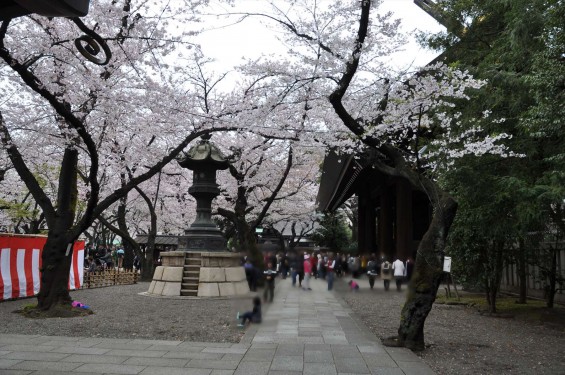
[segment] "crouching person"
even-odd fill
[[[253,307],[252,311],[248,311],[241,315],[240,317],[239,312],[237,318],[242,320],[238,325],[240,327],[245,327],[247,323],[261,323],[262,319],[261,306],[261,301],[260,297],[256,296],[253,300]]]

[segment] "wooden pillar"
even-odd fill
[[[385,256],[388,260],[392,260],[393,246],[393,197],[389,188],[385,184],[382,188],[382,192],[380,195],[380,207],[378,225],[378,237],[379,257]]]
[[[412,256],[412,242],[413,238],[412,217],[412,189],[410,183],[403,179],[399,179],[396,184],[396,252],[395,256],[404,261],[408,258]]]
[[[358,194],[358,233],[357,237],[358,245],[358,253],[360,254],[366,252],[366,236],[365,232],[367,228],[366,218],[368,195],[365,188],[360,188]]]
[[[371,188],[369,184],[366,184],[358,190],[358,249],[360,254],[370,254],[376,251],[376,203],[371,196]]]

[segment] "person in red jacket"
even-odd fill
[[[313,276],[317,279],[318,277],[317,267],[318,263],[318,257],[314,254],[313,253],[310,259],[311,267]]]
[[[303,290],[312,290],[310,287],[310,278],[312,271],[312,265],[310,259],[310,255],[305,253],[304,258],[304,277]]]

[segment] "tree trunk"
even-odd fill
[[[527,275],[526,254],[526,250],[524,240],[520,238],[519,243],[519,249],[517,262],[517,266],[519,285],[519,295],[518,304],[527,304]]]
[[[551,265],[549,275],[549,287],[546,306],[549,308],[554,308],[554,302],[556,291],[557,267],[557,251],[558,253],[557,247],[551,248],[552,254]]]
[[[259,249],[257,243],[256,237],[254,232],[255,228],[250,226],[244,219],[242,220],[238,220],[237,226],[238,232],[238,239],[241,245],[241,249],[247,253],[250,258],[252,263],[255,268],[262,270],[265,266],[264,264],[263,255]]]
[[[154,258],[155,244],[156,232],[151,230],[148,235],[147,242],[145,249],[145,256],[140,258],[142,263],[141,270],[141,281],[151,281],[153,277],[154,269],[155,269],[154,264],[155,259]]]
[[[494,314],[497,312],[496,303],[501,281],[504,262],[504,253],[505,243],[502,241],[495,241],[492,246],[493,252],[491,252],[490,261],[491,264],[487,276],[487,300],[489,308],[489,313]]]
[[[153,202],[150,199],[140,187],[135,187],[136,190],[147,204],[150,214],[150,228],[148,234],[145,250],[145,256],[140,255],[141,261],[141,280],[146,281],[151,281],[153,278],[154,268],[154,259],[155,243],[157,232],[157,216],[155,208],[156,206],[158,191]],[[159,177],[159,182],[158,187],[160,184],[160,174]]]
[[[68,289],[69,275],[72,257],[72,244],[64,234],[65,230],[64,227],[50,230],[47,241],[43,249],[42,256],[41,281],[41,286],[39,294],[37,295],[38,303],[37,307],[41,310],[48,310],[59,304],[70,304],[72,301]],[[71,248],[67,256],[67,246],[71,245]]]
[[[77,174],[78,152],[72,148],[67,148],[64,153],[59,180],[59,187],[55,217],[51,219],[51,223],[47,240],[42,253],[41,282],[40,291],[38,295],[38,310],[49,310],[61,304],[68,305],[72,302],[68,290],[69,275],[73,251],[72,247],[78,235],[72,235],[70,229],[73,227],[77,200]]]
[[[408,293],[407,300],[401,312],[401,320],[396,345],[401,346],[417,351],[424,349],[424,324],[427,316],[432,308],[443,273],[443,251],[445,247],[446,238],[457,211],[457,204],[451,197],[444,195],[439,201],[434,213],[431,223],[418,248],[418,255],[416,259],[414,271],[411,282],[408,286]]]

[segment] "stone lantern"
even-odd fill
[[[166,296],[219,297],[229,297],[245,295],[249,294],[249,289],[244,269],[241,265],[239,254],[228,252],[226,242],[221,231],[216,226],[211,217],[211,205],[213,200],[220,192],[216,179],[216,171],[228,168],[229,164],[218,148],[210,142],[210,136],[203,136],[200,142],[191,148],[178,162],[181,167],[193,170],[193,184],[188,191],[197,201],[196,218],[183,235],[178,237],[178,247],[176,251],[161,252],[162,265],[156,268],[153,276],[153,280],[147,294]]]
[[[216,179],[216,171],[228,169],[229,163],[215,145],[209,141],[210,135],[203,136],[201,141],[190,149],[178,162],[181,167],[189,169],[193,171],[193,184],[188,191],[196,200],[197,205],[196,210],[196,219],[185,232],[185,236],[179,237],[179,251],[226,251],[226,242],[221,231],[217,227],[212,219],[211,212],[212,201],[220,192]]]

